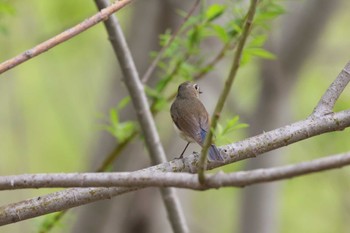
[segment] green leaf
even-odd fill
[[[114,136],[117,140],[117,141],[121,143],[125,141],[134,131],[136,127],[136,123],[133,121],[127,121],[123,122],[118,122],[115,124],[110,125],[112,126],[107,126],[103,128],[106,130]]]
[[[157,98],[154,105],[154,109],[157,111],[158,111],[162,110],[166,105],[167,107],[167,103],[168,103],[166,99],[164,98]]]
[[[224,43],[227,43],[229,39],[229,36],[226,31],[222,26],[214,24],[211,24],[211,26],[213,30],[214,31],[216,36]]]
[[[248,63],[250,62],[248,61],[250,61],[252,57],[250,53],[245,51],[247,50],[245,49],[244,49],[242,54],[240,62],[241,66],[243,66]]]
[[[111,109],[110,112],[110,122],[111,122],[113,126],[115,126],[119,124],[119,120],[118,111],[115,109]]]
[[[231,119],[225,122],[227,123],[223,126],[220,124],[218,124],[216,130],[217,140],[221,142],[228,142],[231,140],[227,140],[230,138],[229,135],[236,130],[239,129],[248,127],[248,125],[243,123],[239,123],[239,116],[236,116]]]
[[[119,110],[124,109],[122,108],[126,108],[124,107],[129,103],[131,99],[130,96],[128,96],[124,98],[118,103],[117,108]]]
[[[181,32],[182,32],[194,27],[194,26],[199,24],[201,21],[201,16],[199,15],[195,16],[191,16],[184,24],[182,30],[181,28]]]
[[[239,119],[239,116],[236,116],[231,119],[232,120],[227,121],[225,128],[223,132],[225,133],[231,128],[235,125],[236,125]]]
[[[269,3],[266,7],[262,7],[262,9],[258,11],[254,21],[259,24],[264,22],[265,21],[271,20],[276,18],[282,14],[286,13],[285,12],[284,8],[282,6],[275,3]]]
[[[261,47],[263,46],[267,39],[267,35],[265,34],[260,34],[262,35],[255,36],[249,44],[250,47]]]
[[[150,88],[149,87],[145,89],[147,95],[151,96],[149,97],[157,98],[161,97],[160,94],[160,92],[164,90],[167,85],[170,81],[172,77],[168,75],[166,77],[162,79],[157,83],[156,88],[155,90]]]
[[[156,91],[155,89],[154,89],[150,87],[145,85],[144,87],[145,89],[146,95],[153,98],[157,98],[160,97],[159,91],[158,90],[158,86]],[[158,85],[160,86],[159,82]]]
[[[166,30],[164,34],[159,35],[160,44],[162,47],[167,44],[171,37],[171,33],[170,30]]]
[[[194,27],[194,29],[189,31],[188,34],[189,49],[194,48],[192,47],[198,46],[200,41],[201,41],[202,35],[202,27],[198,25]]]
[[[267,59],[276,59],[276,56],[272,53],[262,48],[247,48],[246,51],[248,53],[251,55]]]
[[[233,38],[240,34],[241,34],[242,30],[242,26],[243,22],[242,20],[237,20],[229,22],[228,27],[228,35],[231,37],[229,38]]]
[[[128,121],[121,123],[118,128],[115,129],[115,135],[119,142],[121,143],[125,141],[131,134],[135,128],[135,123],[131,121]]]
[[[178,72],[180,76],[186,78],[184,79],[188,79],[188,77],[192,77],[194,72],[198,70],[198,67],[193,66],[192,64],[188,62],[184,62],[181,66]]]
[[[207,10],[205,14],[206,18],[208,21],[212,21],[221,16],[224,12],[226,8],[224,5],[214,4],[210,6]]]
[[[223,133],[223,128],[221,124],[219,123],[217,123],[217,129],[216,127],[217,133],[217,135],[222,135]]]

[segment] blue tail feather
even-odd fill
[[[201,138],[201,143],[204,143],[206,136],[207,132],[203,129],[201,128],[200,134]]]
[[[212,144],[209,148],[209,154],[208,156],[211,161],[224,161],[224,159],[220,153],[220,152],[215,145]]]

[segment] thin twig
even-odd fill
[[[222,172],[215,174],[208,175],[204,186],[198,180],[195,174],[167,172],[146,172],[142,173],[138,172],[88,173],[70,173],[36,174],[29,174],[6,176],[0,176],[0,190],[9,190],[35,188],[57,188],[88,187],[173,187],[197,190],[201,190],[225,187],[241,187],[258,183],[274,181],[331,169],[343,167],[350,164],[350,153],[345,153],[291,165],[247,171],[234,172],[226,174]]]
[[[159,61],[166,50],[172,43],[180,31],[183,26],[188,20],[194,12],[200,2],[200,0],[196,0],[196,1],[189,11],[185,17],[182,22],[176,29],[169,40],[168,41],[161,49],[158,53],[156,57],[152,62],[145,73],[142,77],[141,79],[143,83],[146,83],[149,79],[154,71]]]
[[[105,21],[105,25],[112,45],[121,67],[124,77],[124,82],[128,90],[141,127],[150,156],[153,164],[163,163],[167,161],[165,153],[160,141],[160,138],[158,134],[154,120],[151,113],[143,85],[138,74],[135,64],[130,52],[124,35],[117,18],[115,15],[111,15],[108,20]],[[171,225],[175,233],[185,233],[189,231],[179,200],[174,189],[170,188],[162,188],[161,191],[163,200],[166,207]],[[110,0],[95,0],[96,3],[99,9],[105,8],[108,4]]]
[[[241,57],[245,43],[251,30],[253,20],[258,2],[258,0],[252,0],[247,14],[247,18],[243,27],[242,34],[238,42],[232,66],[223,90],[217,102],[212,118],[211,126],[204,143],[201,155],[199,166],[198,177],[201,183],[205,182],[204,172],[206,169],[206,165],[208,149],[212,142],[213,132],[215,130],[223,108],[231,88],[240,64]]]
[[[111,15],[125,6],[133,0],[123,0],[121,1],[116,1],[112,4],[103,9],[99,12],[75,26],[70,28],[50,39],[26,51],[21,54],[6,61],[0,64],[0,74],[5,72],[26,61],[42,53],[47,51],[57,45],[72,38],[77,35],[90,28],[98,23],[107,19]]]

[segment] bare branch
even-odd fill
[[[59,44],[70,39],[93,26],[100,22],[105,20],[111,15],[125,6],[133,0],[123,0],[121,1],[116,1],[112,4],[99,12],[93,16],[85,20],[77,25],[73,27],[68,29],[52,38],[26,51],[21,54],[6,61],[0,64],[0,74],[5,72],[26,61],[44,52],[45,52]]]
[[[264,169],[260,169],[249,171],[235,172],[227,174],[220,172],[216,174],[208,175],[205,185],[199,183],[196,175],[187,173],[161,172],[139,172],[85,173],[65,173],[43,174],[29,174],[6,176],[0,177],[0,190],[9,190],[31,188],[52,188],[63,187],[67,188],[76,187],[141,187],[172,187],[201,190],[224,187],[241,187],[258,183],[274,181],[331,169],[339,168],[350,164],[350,153],[345,153],[326,157],[296,164]]]
[[[241,160],[257,156],[263,153],[324,133],[343,129],[350,126],[350,110],[346,110],[340,112],[319,116],[321,117],[310,117],[306,119],[244,140],[219,148],[227,157],[225,164],[232,163]],[[0,225],[3,225],[54,212],[93,202],[99,200],[105,199],[131,191],[138,189],[136,188],[77,188],[75,189],[70,189],[15,203],[0,207]],[[195,153],[181,159],[178,159],[141,170],[139,173],[172,172],[188,172],[193,173],[197,171],[197,165],[199,158],[199,154]],[[211,169],[224,165],[222,163],[208,162],[208,168]]]
[[[105,25],[112,45],[121,67],[124,77],[124,81],[129,92],[135,110],[145,138],[146,145],[154,165],[155,164],[167,162],[166,156],[159,137],[154,120],[152,116],[143,85],[138,74],[135,64],[127,44],[122,30],[117,18],[115,15],[111,15],[108,20],[105,21]],[[189,231],[179,200],[174,189],[170,188],[163,188],[161,191],[163,200],[167,210],[172,228],[175,233],[185,233]],[[108,4],[110,0],[94,0],[99,9],[105,8]]]
[[[317,118],[310,118],[258,135],[254,137],[219,148],[226,154],[227,158],[225,164],[257,156],[268,151],[305,139],[324,133],[343,129],[350,126],[350,110],[346,110],[341,112],[330,114]],[[70,189],[15,203],[0,207],[0,225],[3,225],[66,209],[100,200],[105,199],[131,191],[138,189],[136,188],[79,188],[75,189]],[[195,153],[182,159],[178,159],[141,170],[139,173],[174,172],[189,172],[193,173],[197,171],[197,165],[199,158],[199,154]],[[208,162],[208,168],[211,169],[224,165],[222,163]]]
[[[0,226],[20,221],[54,212],[64,210],[73,207],[89,203],[100,200],[109,199],[112,197],[133,190],[130,188],[75,188],[57,192],[47,195],[22,201],[20,202],[1,207],[0,208]]]
[[[326,114],[332,113],[333,111],[334,106],[337,100],[349,82],[350,80],[350,62],[349,62],[340,73],[333,83],[330,86],[324,94],[315,108],[311,116],[315,116],[319,117]]]
[[[328,132],[342,130],[350,126],[350,110],[347,110],[326,115],[319,118],[309,118],[265,133],[222,147],[224,153],[227,153],[228,161],[230,163],[249,158],[252,158],[263,153],[309,138],[318,135]]]

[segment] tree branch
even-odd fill
[[[240,187],[265,182],[269,182],[303,175],[342,167],[350,164],[350,152],[346,153],[340,154],[291,165],[287,165],[273,168],[259,169],[248,171],[233,172],[226,174],[222,172],[215,174],[211,174],[206,177],[206,183],[203,185],[199,182],[195,174],[167,172],[134,172],[90,173],[64,173],[42,174],[29,174],[6,176],[0,177],[0,190],[9,190],[33,188],[53,188],[92,187],[171,187],[183,188],[197,190],[202,190],[225,187]]]
[[[318,117],[323,115],[328,114],[333,112],[334,106],[337,100],[349,82],[350,80],[350,62],[349,62],[340,73],[324,94],[315,108],[311,116],[315,116]]]
[[[115,15],[111,15],[105,22],[106,29],[109,35],[109,38],[119,62],[124,76],[124,82],[128,90],[142,130],[145,138],[146,145],[153,163],[154,164],[163,163],[167,161],[166,156],[159,137],[154,120],[152,116],[145,92],[129,49],[124,35],[117,18]],[[163,188],[161,191],[162,197],[168,213],[170,222],[174,232],[177,233],[185,233],[189,231],[179,200],[174,189],[170,188]],[[99,9],[102,9],[108,6],[109,0],[94,0]]]
[[[341,112],[330,114],[316,118],[309,118],[250,138],[219,148],[226,154],[227,158],[225,164],[232,163],[241,160],[253,157],[271,150],[284,146],[324,133],[343,129],[350,126],[350,110],[346,110]],[[96,201],[110,198],[131,191],[137,190],[139,188],[74,188],[34,198],[0,207],[0,225],[9,224],[38,216],[82,205]],[[150,172],[148,173],[163,172],[186,172],[195,173],[197,170],[197,165],[199,158],[199,154],[195,153],[182,159],[178,159],[151,167],[138,171],[139,173]],[[209,161],[208,168],[211,169],[224,165],[223,164]]]
[[[123,0],[121,1],[116,1],[112,4],[103,9],[99,12],[75,26],[70,28],[46,41],[8,60],[0,64],[0,74],[5,72],[26,61],[44,52],[45,52],[59,44],[70,39],[86,30],[100,22],[105,20],[111,15],[125,6],[133,0]]]
[[[224,87],[223,91],[222,91],[218,100],[213,114],[209,132],[207,134],[201,153],[198,175],[199,180],[203,183],[205,182],[204,172],[206,169],[206,164],[208,151],[209,147],[212,143],[213,131],[215,131],[218,122],[223,108],[237,73],[239,67],[242,54],[245,43],[251,30],[253,20],[258,2],[258,0],[251,0],[250,6],[247,14],[247,18],[244,25],[242,30],[242,34],[238,42],[236,51],[235,52],[233,61],[232,66]]]
[[[319,117],[309,117],[306,119],[265,133],[237,142],[219,148],[226,156],[225,164],[232,163],[241,160],[257,156],[266,152],[318,135],[328,132],[340,130],[350,126],[350,110],[346,110],[340,112],[323,115]],[[15,203],[0,207],[0,225],[3,225],[66,209],[100,200],[107,199],[117,195],[139,189],[137,188],[128,188],[74,188]],[[138,173],[173,172],[186,172],[195,173],[197,170],[197,165],[199,158],[199,154],[194,153],[181,159],[174,160],[138,171]],[[221,163],[208,161],[208,170],[224,165]],[[339,75],[336,79],[340,79]]]

